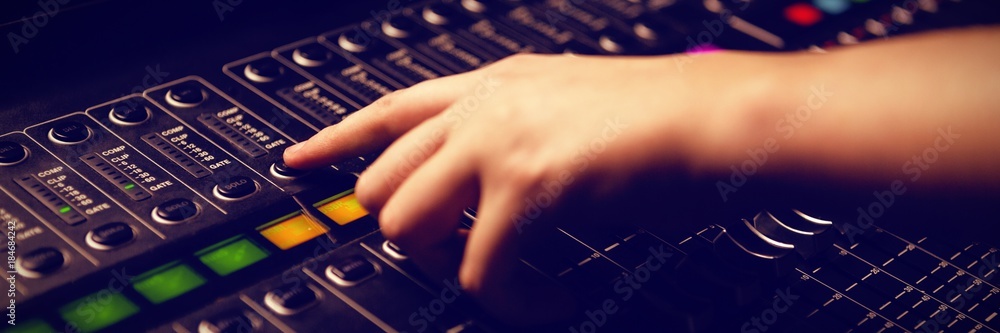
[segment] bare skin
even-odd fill
[[[569,311],[559,292],[544,283],[516,278],[516,253],[524,241],[520,231],[579,216],[564,207],[591,207],[605,199],[634,197],[638,181],[652,174],[667,179],[695,179],[710,187],[747,159],[747,150],[763,146],[770,137],[781,146],[756,173],[760,179],[819,186],[834,184],[887,184],[894,179],[914,176],[901,171],[901,165],[935,144],[948,147],[930,169],[921,171],[920,182],[934,186],[998,190],[1000,181],[1000,99],[1000,28],[944,32],[866,44],[823,53],[771,54],[724,52],[696,56],[616,57],[584,57],[517,55],[476,71],[429,81],[395,92],[285,152],[285,162],[293,168],[317,168],[367,152],[389,147],[359,179],[356,190],[363,205],[378,216],[383,233],[429,271],[456,270],[463,287],[499,318],[521,323],[543,320],[555,310]],[[553,181],[564,185],[564,191],[530,224],[518,223],[515,217]],[[478,221],[469,233],[457,231],[463,207],[478,207]]]

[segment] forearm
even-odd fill
[[[856,46],[821,54],[776,55],[772,60],[781,63],[777,74],[767,73],[763,79],[750,76],[750,80],[764,80],[765,92],[743,97],[747,102],[740,112],[739,123],[720,126],[741,134],[737,141],[711,138],[705,142],[723,142],[715,147],[702,147],[708,152],[720,152],[709,166],[724,173],[754,157],[746,151],[767,151],[767,161],[758,165],[759,177],[809,182],[816,179],[838,182],[887,184],[893,180],[916,181],[931,185],[1000,187],[1000,138],[1000,28],[948,32]]]

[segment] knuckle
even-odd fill
[[[380,98],[373,103],[370,107],[366,108],[366,119],[374,125],[372,129],[376,132],[375,135],[386,136],[393,132],[394,129],[397,129],[398,117],[394,116],[394,112],[398,105],[403,105],[403,95],[406,94],[406,89],[395,91]]]
[[[334,138],[339,132],[339,127],[335,125],[331,125],[324,128],[310,139],[311,140],[314,138],[321,140],[330,140]]]
[[[381,97],[374,102],[373,105],[374,106],[373,111],[381,112],[385,112],[392,109],[394,105],[398,104],[399,99],[408,91],[408,88],[404,88],[397,90],[393,91]]]

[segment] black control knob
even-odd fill
[[[459,19],[461,14],[455,7],[442,3],[433,3],[435,4],[430,4],[424,7],[421,17],[427,22],[435,25],[442,26],[448,25],[454,23]]]
[[[490,8],[490,1],[486,0],[461,0],[462,7],[471,12],[479,13],[483,13],[487,12]]]
[[[221,314],[213,318],[204,320],[199,323],[198,329],[198,333],[245,333],[258,332],[262,322],[262,319],[255,315],[248,312],[238,312],[234,311]]]
[[[110,250],[126,244],[135,238],[135,231],[130,225],[120,222],[113,222],[95,228],[88,233],[86,240],[87,244],[93,248],[100,250]]]
[[[378,270],[377,265],[361,256],[355,255],[343,259],[336,262],[327,267],[326,272],[326,277],[338,285],[345,286],[353,286],[360,282],[377,274]]]
[[[402,260],[408,257],[406,253],[396,244],[387,240],[383,242],[382,247],[383,252],[396,259]]]
[[[85,124],[74,121],[62,121],[53,125],[49,132],[49,139],[58,144],[65,144],[63,145],[76,144],[85,141],[91,136],[92,132]]]
[[[490,12],[495,12],[507,9],[522,2],[518,0],[461,0],[461,6],[468,11],[482,14]]]
[[[598,40],[599,45],[604,51],[615,54],[621,54],[634,51],[636,47],[637,42],[634,37],[616,29],[608,29],[602,33]]]
[[[293,61],[298,64],[305,67],[317,67],[324,64],[333,58],[333,54],[327,47],[314,43],[302,46],[296,49],[293,53]]]
[[[419,27],[416,22],[406,16],[396,16],[382,22],[381,27],[382,30],[387,36],[399,39],[404,39],[413,35]]]
[[[138,105],[121,104],[114,106],[110,112],[110,119],[114,122],[120,125],[135,125],[146,121],[150,116],[149,109],[143,105]]]
[[[657,41],[662,39],[662,34],[671,32],[672,29],[664,22],[655,17],[653,14],[645,13],[635,19],[635,23],[633,25],[633,31],[638,37],[652,41]]]
[[[255,82],[264,83],[273,81],[285,73],[285,67],[275,59],[267,57],[254,61],[246,65],[244,69],[244,76]]]
[[[61,268],[66,263],[66,259],[63,253],[57,249],[52,247],[43,247],[26,253],[18,257],[16,261],[17,270],[24,276],[29,277],[40,277],[54,272]]]
[[[294,169],[288,166],[283,162],[277,162],[272,164],[271,171],[272,175],[274,175],[280,178],[295,178],[303,175],[307,172],[303,170]]]
[[[188,199],[180,198],[169,200],[155,207],[152,213],[152,216],[155,221],[165,224],[175,224],[183,222],[192,218],[198,214],[200,209],[196,203]]]
[[[267,293],[264,299],[265,305],[275,312],[284,315],[291,315],[302,311],[317,302],[318,298],[316,291],[304,284],[289,284],[274,289]]]
[[[360,53],[368,50],[370,44],[377,42],[369,37],[360,39],[358,34],[351,32],[344,32],[337,38],[337,44],[343,49],[349,52],[356,53]]]
[[[358,27],[350,31],[342,33],[338,36],[336,42],[339,47],[344,50],[353,53],[360,53],[369,52],[381,54],[387,54],[395,51],[398,49],[388,45],[378,38],[374,38],[367,33],[359,33],[356,31],[372,31],[377,32],[382,28],[375,22],[362,22]]]
[[[759,231],[746,219],[725,228],[724,232],[713,240],[716,255],[735,268],[768,276],[781,276],[791,271],[799,261],[800,257],[794,251],[794,245],[781,242],[770,238]]]
[[[206,91],[201,86],[201,85],[193,81],[188,81],[172,87],[168,90],[166,98],[169,104],[179,107],[188,108],[196,106],[206,100],[208,96]]]
[[[832,222],[807,215],[798,210],[790,209],[777,209],[758,213],[753,220],[754,227],[765,235],[778,241],[794,245],[796,250],[803,258],[807,259],[820,254],[833,245],[836,237],[836,232],[831,232]]]
[[[235,176],[222,183],[215,186],[213,193],[216,197],[225,200],[237,200],[245,198],[257,192],[258,190],[258,186],[256,182],[250,178],[243,176]]]
[[[27,148],[17,143],[9,141],[0,141],[0,166],[10,166],[15,165],[27,159],[29,153]]]

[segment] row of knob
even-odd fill
[[[637,18],[630,33],[612,29],[601,32],[598,42],[603,51],[614,54],[626,53],[640,43],[636,38],[637,37],[653,43],[664,39],[663,33],[675,31],[654,14],[648,13]],[[272,58],[264,58],[247,65],[243,71],[244,76],[252,81],[260,83],[271,82],[285,74],[285,67]],[[333,59],[334,55],[330,49],[318,44],[307,44],[293,50],[292,60],[298,65],[308,68],[319,67]],[[421,18],[428,23],[444,27],[454,24],[458,21],[468,20],[465,14],[458,12],[456,8],[443,3],[434,3],[424,7],[421,13]],[[402,40],[411,37],[419,28],[419,24],[407,16],[395,16],[382,22],[378,28],[383,35]],[[337,45],[344,50],[354,53],[362,53],[372,47],[375,42],[368,40],[360,40],[350,37],[350,32],[344,32],[336,40]],[[476,13],[486,13],[488,8],[504,7],[508,5],[495,1],[467,1],[460,2],[466,10]],[[180,96],[191,101],[178,101],[178,103],[197,103],[198,97],[195,93],[190,96]],[[576,53],[587,52],[581,50],[564,50],[567,52]],[[517,3],[517,1],[510,1],[507,3]]]
[[[285,283],[272,288],[263,295],[263,305],[271,312],[281,317],[291,317],[308,310],[323,302],[326,296],[321,289],[309,283]],[[324,279],[340,288],[350,288],[366,282],[377,277],[385,268],[373,261],[360,255],[350,255],[331,262],[322,270]],[[250,311],[223,311],[219,314],[198,321],[198,332],[256,332],[262,330],[263,323],[256,312]],[[381,251],[396,261],[406,260],[407,256],[394,244],[388,241],[382,241]]]

